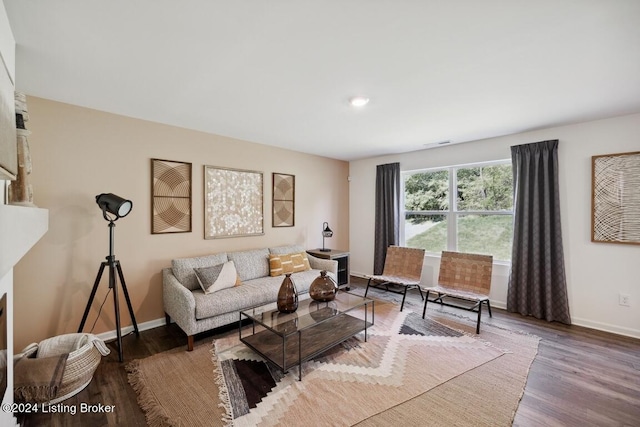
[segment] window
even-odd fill
[[[443,250],[447,250],[494,255],[494,260],[509,261],[511,257],[511,249],[513,234],[513,179],[511,161],[505,161],[408,172],[403,173],[404,195],[404,226],[401,234],[404,246],[426,249],[427,252],[439,254]]]

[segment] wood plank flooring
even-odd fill
[[[514,426],[640,426],[640,340],[579,327],[546,322],[513,314],[493,308],[493,319],[485,315],[484,321],[511,329],[530,333],[541,337],[538,354],[532,364],[524,394],[515,417]],[[123,338],[124,363],[118,363],[116,346],[110,345],[112,353],[103,359],[90,385],[79,394],[59,405],[59,413],[19,415],[19,421],[24,426],[77,426],[81,427],[106,426],[146,426],[145,418],[136,401],[136,394],[128,383],[124,367],[127,362],[178,347],[186,347],[186,335],[174,324],[141,332],[140,337],[131,334]],[[115,405],[115,413],[70,413],[73,407],[79,409],[81,403]],[[417,291],[410,291],[404,308],[422,313],[422,302]],[[370,288],[369,297],[401,302],[402,296]],[[366,286],[364,279],[352,277],[351,291],[362,295]],[[445,310],[475,318],[475,314],[431,303],[428,310]],[[216,334],[212,332],[195,337],[197,343],[210,341]]]

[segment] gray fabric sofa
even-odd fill
[[[239,321],[239,311],[260,305],[276,301],[279,288],[285,276],[270,277],[269,254],[286,254],[304,252],[301,246],[280,246],[277,247],[226,253],[220,253],[207,256],[176,259],[172,260],[172,268],[163,268],[163,303],[167,324],[173,319],[176,323],[187,335],[187,349],[192,352],[195,334]],[[196,277],[194,268],[209,267],[233,260],[242,285],[220,290],[211,294],[205,294]],[[326,270],[331,277],[336,280],[338,261],[322,259],[307,255],[311,269],[295,273],[291,276],[301,299],[306,298],[310,286],[314,279],[319,276],[321,270]]]

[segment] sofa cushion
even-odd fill
[[[199,283],[206,295],[226,288],[232,287],[236,285],[237,273],[233,261],[228,261],[228,262],[211,267],[195,268],[194,270]]]
[[[269,248],[269,253],[277,255],[296,253],[300,253],[305,252],[305,250],[302,246],[298,245],[288,245],[286,246],[281,246]]]
[[[312,269],[311,268],[305,251],[300,253],[285,254],[281,255],[269,254],[270,275],[275,277],[283,274],[300,272]]]
[[[248,308],[276,301],[278,291],[284,278],[267,276],[244,282],[242,286],[238,286],[221,290],[212,294],[206,294],[200,289],[195,290],[193,294],[195,302],[195,318],[199,320],[248,309]],[[320,270],[308,270],[303,272],[292,274],[291,278],[301,299],[307,298],[309,288],[314,279],[320,276]],[[327,274],[335,281],[335,276],[332,272]]]
[[[311,269],[301,272],[295,273],[290,276],[293,281],[296,288],[298,294],[307,293],[309,290],[310,286],[315,279],[320,276],[320,271]],[[334,274],[330,273],[326,274],[335,280]],[[283,278],[279,281],[282,282]]]
[[[202,257],[182,258],[172,260],[172,271],[174,275],[184,286],[190,290],[196,290],[201,288],[195,274],[194,268],[210,267],[224,263],[228,261],[227,253],[221,253]]]
[[[224,289],[213,294],[206,295],[200,288],[193,292],[196,307],[195,312],[196,319],[200,320],[233,312],[237,312],[252,307],[276,301],[278,291],[284,278],[267,276],[244,282],[242,286]],[[292,274],[291,278],[301,299],[308,297],[308,289],[315,278],[319,277],[321,271],[315,270],[308,270],[303,272]],[[332,273],[327,274],[335,279]]]
[[[267,248],[247,251],[233,252],[227,254],[229,260],[234,261],[238,274],[243,282],[257,278],[267,276],[269,276],[269,263],[268,259],[269,251]]]
[[[251,307],[276,301],[278,291],[283,278],[273,278],[268,276],[244,282],[242,286],[234,287],[221,290],[212,294],[206,294],[201,290],[197,290],[193,292],[195,303],[195,317],[199,320],[247,309]]]

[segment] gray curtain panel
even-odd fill
[[[555,321],[571,324],[568,301],[561,230],[558,173],[558,140],[551,140],[511,147],[514,182],[514,236],[508,289],[507,310],[549,321]]]
[[[383,273],[385,259],[388,246],[399,244],[400,208],[401,195],[400,192],[400,163],[391,163],[389,164],[377,165],[376,186],[375,227],[374,262],[374,274],[379,275]]]

